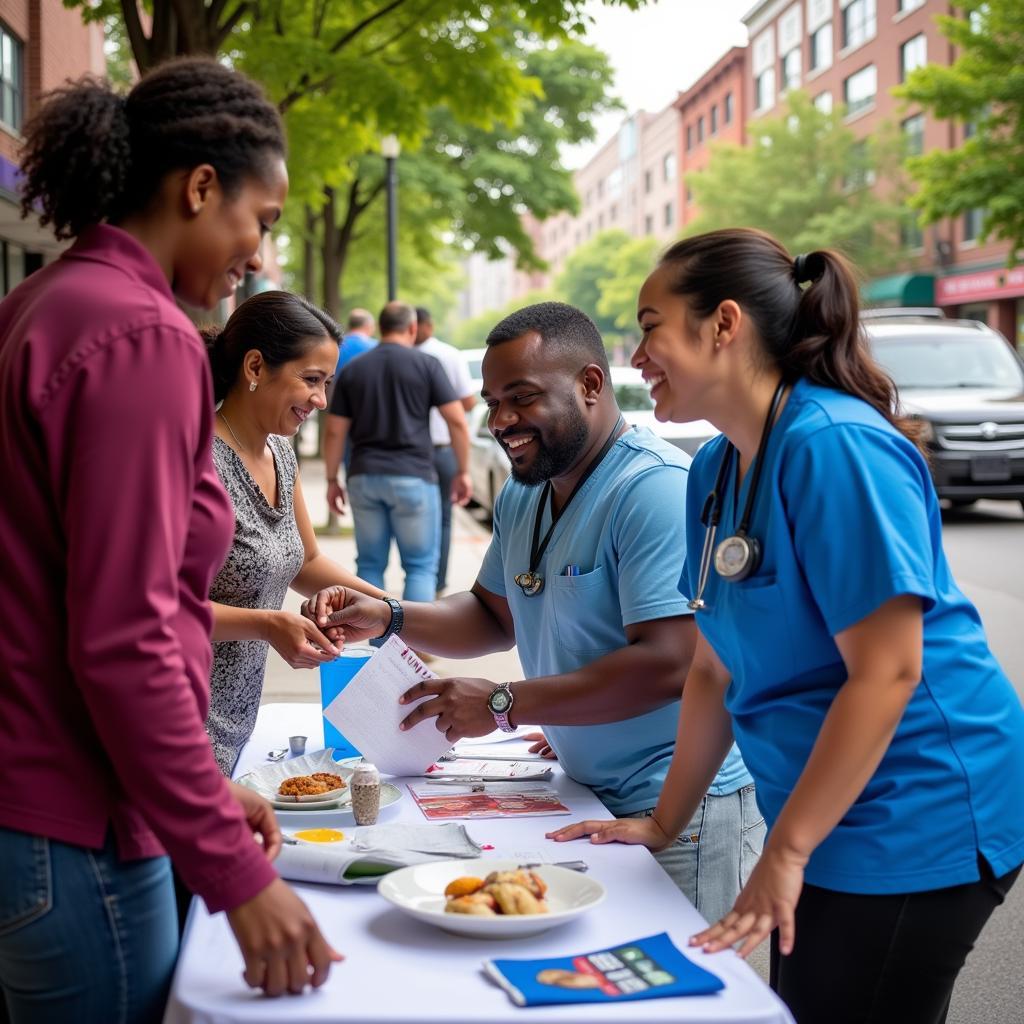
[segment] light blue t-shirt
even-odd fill
[[[532,532],[542,487],[527,487],[510,478],[496,501],[493,536],[477,580],[486,590],[507,598],[513,618],[520,658],[527,678],[572,672],[628,644],[624,626],[690,613],[677,585],[685,554],[684,510],[689,457],[646,429],[631,430],[619,438],[561,516],[538,570],[545,577],[542,592],[527,597],[515,583],[514,576],[529,569]],[[544,731],[567,774],[592,788],[613,814],[623,815],[655,807],[671,759],[677,730],[679,702],[619,722],[584,726],[544,726]],[[734,747],[710,791],[716,795],[729,794],[752,781]],[[540,527],[542,537],[551,521],[548,505]],[[569,564],[579,567],[580,576],[561,575]]]
[[[336,365],[335,376],[339,375],[344,367],[354,359],[376,347],[378,343],[377,340],[358,333],[350,333],[343,336],[339,349],[339,357]]]
[[[1024,709],[989,649],[978,614],[953,581],[942,547],[940,510],[927,465],[915,446],[863,400],[799,380],[772,433],[750,530],[763,546],[763,562],[754,576],[732,584],[711,573],[697,624],[733,677],[726,696],[737,740],[756,782],[759,805],[771,828],[801,774],[824,718],[848,674],[833,638],[897,595],[919,595],[924,613],[923,674],[877,771],[839,824],[812,854],[805,873],[809,883],[843,892],[873,894],[925,891],[978,880],[979,851],[999,877],[1024,861]],[[690,552],[699,552],[705,535],[698,515],[717,473],[726,440],[720,437],[700,451],[690,473],[687,531]],[[735,506],[732,478],[726,492],[718,538],[732,534],[753,474],[746,474]],[[699,565],[696,555],[688,560],[681,590],[695,592]]]

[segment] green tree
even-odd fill
[[[654,268],[658,252],[662,247],[656,239],[645,237],[629,241],[613,256],[606,275],[599,280],[600,294],[596,309],[602,317],[610,319],[615,327],[623,333],[635,336],[637,332],[637,300],[642,284]]]
[[[746,148],[724,143],[713,148],[708,168],[687,178],[700,213],[686,233],[743,225],[760,228],[772,234],[795,253],[828,246],[841,249],[868,273],[892,268],[900,260],[899,228],[907,216],[900,168],[904,143],[888,129],[862,141],[843,123],[844,111],[821,112],[802,91],[788,93],[788,110],[778,117],[755,121],[749,127],[752,142]]]
[[[972,125],[973,132],[960,147],[950,150],[936,150],[910,159],[907,167],[920,188],[911,200],[927,224],[974,209],[985,209],[981,237],[992,235],[1011,244],[1010,262],[1017,262],[1024,244],[1024,5],[1020,0],[957,0],[958,16],[938,16],[939,28],[957,49],[957,59],[949,66],[930,64],[914,71],[896,94],[938,117]]]
[[[611,269],[620,251],[631,242],[630,236],[624,231],[616,229],[602,232],[572,252],[555,283],[556,296],[582,310],[593,319],[607,341],[619,335],[620,329],[614,315],[601,311],[600,304],[604,286],[611,274]]]

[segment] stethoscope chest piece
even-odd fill
[[[728,537],[718,544],[714,552],[714,569],[719,576],[730,581],[740,581],[755,573],[761,559],[760,545],[756,538],[740,533]]]

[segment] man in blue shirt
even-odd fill
[[[373,337],[375,324],[373,315],[367,309],[355,308],[350,311],[347,323],[347,332],[343,337],[340,345],[338,362],[336,366],[335,377],[339,375],[341,371],[351,360],[375,347],[379,342]]]
[[[511,460],[512,478],[496,501],[493,538],[473,589],[435,602],[394,607],[335,587],[310,601],[310,612],[326,625],[326,613],[345,604],[336,617],[349,641],[398,631],[410,647],[447,657],[471,657],[517,645],[527,679],[506,684],[471,677],[426,681],[405,694],[405,702],[420,701],[406,720],[406,728],[432,716],[451,741],[525,723],[540,725],[567,774],[591,787],[617,817],[652,814],[674,750],[681,690],[696,641],[696,626],[677,585],[685,554],[684,504],[689,457],[649,432],[627,427],[616,404],[606,354],[597,328],[583,312],[561,303],[541,303],[510,315],[492,330],[483,364],[483,391],[491,429]],[[729,910],[759,853],[764,829],[748,772],[734,747],[695,816],[672,845],[655,856],[708,921]]]

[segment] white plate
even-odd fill
[[[338,812],[352,815],[350,790],[346,788],[338,797],[326,800],[308,799],[297,801],[284,799],[276,792],[284,779],[298,775],[310,775],[316,772],[329,772],[339,775],[348,783],[360,758],[351,758],[338,762],[333,761],[333,749],[327,749],[261,767],[235,780],[239,784],[254,790],[267,799],[280,812],[286,814],[305,814],[309,812]],[[401,799],[401,791],[391,783],[381,782],[381,809],[385,808]]]
[[[490,917],[445,913],[444,889],[454,879],[465,876],[485,877],[492,871],[513,870],[519,866],[517,861],[490,858],[427,863],[403,868],[384,877],[378,884],[378,891],[385,899],[410,916],[456,934],[484,938],[513,938],[539,934],[573,919],[603,902],[606,894],[604,886],[586,875],[553,865],[543,865],[533,869],[549,886],[545,897],[550,913],[535,915],[501,915]]]

